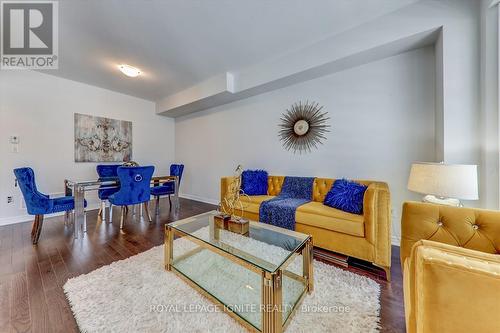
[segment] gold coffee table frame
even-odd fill
[[[280,333],[284,331],[306,294],[313,292],[313,246],[312,237],[305,234],[306,238],[284,262],[274,271],[264,269],[231,253],[176,228],[183,221],[177,221],[173,226],[165,224],[165,241],[164,245],[165,263],[165,269],[173,272],[192,287],[210,300],[221,309],[233,317],[241,324],[253,332],[274,333]],[[261,276],[261,309],[262,320],[261,324],[262,330],[258,330],[255,326],[248,322],[211,294],[174,267],[173,250],[173,241],[178,236],[188,239],[200,247],[183,254],[174,260],[178,261],[195,254],[203,249],[207,249],[230,260],[235,263]],[[305,289],[293,307],[285,323],[283,321],[282,275],[304,282]],[[285,270],[292,261],[301,254],[303,258],[303,276]],[[211,236],[218,240],[219,230],[213,220],[213,215],[210,222]],[[285,234],[292,233],[286,229],[266,225],[266,228]],[[193,220],[187,219],[187,224]],[[260,260],[254,256],[253,260]],[[262,223],[252,221],[249,223]]]

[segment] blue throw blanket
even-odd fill
[[[260,221],[269,224],[288,229],[293,230],[295,229],[295,211],[299,206],[311,201],[314,178],[312,177],[285,177],[281,192],[278,196],[272,199],[265,201],[260,205],[259,214]]]

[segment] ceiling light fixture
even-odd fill
[[[139,69],[129,65],[125,64],[122,64],[118,66],[121,72],[127,76],[132,77],[136,77],[140,75],[141,73],[141,71]]]

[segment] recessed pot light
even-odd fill
[[[140,75],[141,73],[141,71],[139,69],[129,65],[125,64],[121,64],[120,66],[119,64],[119,68],[122,73],[130,77],[136,77]]]

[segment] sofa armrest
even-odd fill
[[[382,182],[373,182],[368,187],[365,193],[364,200],[364,210],[365,234],[366,240],[375,246],[373,263],[386,268],[391,266],[391,235],[392,231],[390,193],[387,184]]]
[[[415,243],[411,251],[410,257],[404,262],[404,291],[407,333],[445,332],[500,332],[500,296],[500,256],[431,241],[422,240]]]

